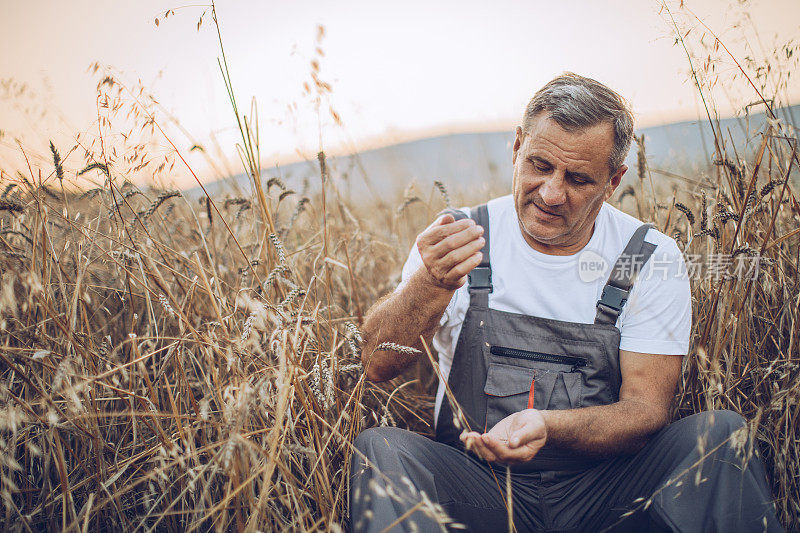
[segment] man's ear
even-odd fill
[[[605,191],[604,197],[604,201],[609,199],[613,194],[619,185],[623,176],[629,168],[623,163],[611,177]]]
[[[514,165],[516,161],[517,155],[523,139],[524,135],[521,127],[517,125],[515,133],[515,139],[513,147],[512,156],[512,165]]]

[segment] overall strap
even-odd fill
[[[481,263],[468,274],[469,281],[470,302],[483,306],[488,306],[488,294],[493,290],[492,285],[492,281],[490,259],[490,245],[489,236],[490,232],[488,210],[485,203],[471,210],[471,217],[476,223],[482,227],[484,231],[483,236],[485,243],[481,251],[482,255]]]
[[[644,241],[647,231],[654,226],[650,224],[642,224],[634,233],[627,245],[618,258],[603,289],[601,298],[597,303],[597,308],[595,324],[615,325],[620,314],[627,301],[631,289],[639,272],[655,250],[656,245]]]

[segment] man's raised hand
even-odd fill
[[[482,258],[480,250],[484,247],[483,228],[469,218],[456,221],[452,215],[446,214],[441,217],[431,226],[417,237],[417,246],[424,264],[434,284],[453,291],[467,282],[467,274],[481,262]]]

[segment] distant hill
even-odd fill
[[[514,136],[512,131],[464,133],[432,137],[328,159],[332,177],[337,180],[337,186],[356,197],[367,191],[366,180],[370,183],[377,194],[393,195],[403,190],[411,181],[428,188],[434,180],[439,180],[453,190],[462,190],[468,186],[480,186],[489,182],[510,184],[512,175],[511,154]],[[708,121],[686,121],[637,130],[637,135],[644,134],[650,169],[663,169],[675,172],[691,172],[709,168],[714,150],[714,137]],[[719,129],[728,144],[731,140],[738,151],[746,144],[750,150],[757,148],[759,141],[758,132],[762,130],[766,120],[764,113],[754,113],[747,116],[719,120]],[[299,192],[307,188],[314,189],[319,182],[319,167],[317,161],[312,160],[266,169],[261,173],[265,181],[271,177],[278,177],[289,187]],[[249,192],[251,185],[247,175],[241,174],[205,185],[209,193],[216,196],[239,189]],[[784,122],[797,128],[800,117],[800,105],[778,109],[776,113]],[[636,179],[636,147],[634,143],[626,162],[630,169],[626,176],[626,183]],[[185,192],[189,196],[199,196],[202,192],[197,188]]]

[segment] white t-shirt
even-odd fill
[[[596,306],[614,263],[641,222],[606,203],[601,206],[590,241],[579,253],[568,256],[547,255],[531,248],[523,238],[511,195],[489,200],[488,208],[490,231],[489,235],[493,290],[489,295],[489,307],[493,309],[577,323],[594,323]],[[621,333],[620,350],[654,354],[686,355],[688,351],[692,318],[690,286],[682,254],[674,240],[660,232],[650,228],[644,240],[658,246],[640,273],[617,323]],[[468,285],[457,290],[442,317],[433,341],[444,380],[448,378],[456,345],[469,302]],[[418,268],[425,268],[416,245],[412,249],[402,271],[402,281],[396,290],[400,290]],[[440,380],[435,406],[436,422],[444,393],[444,383]],[[469,208],[461,208],[469,215]]]

